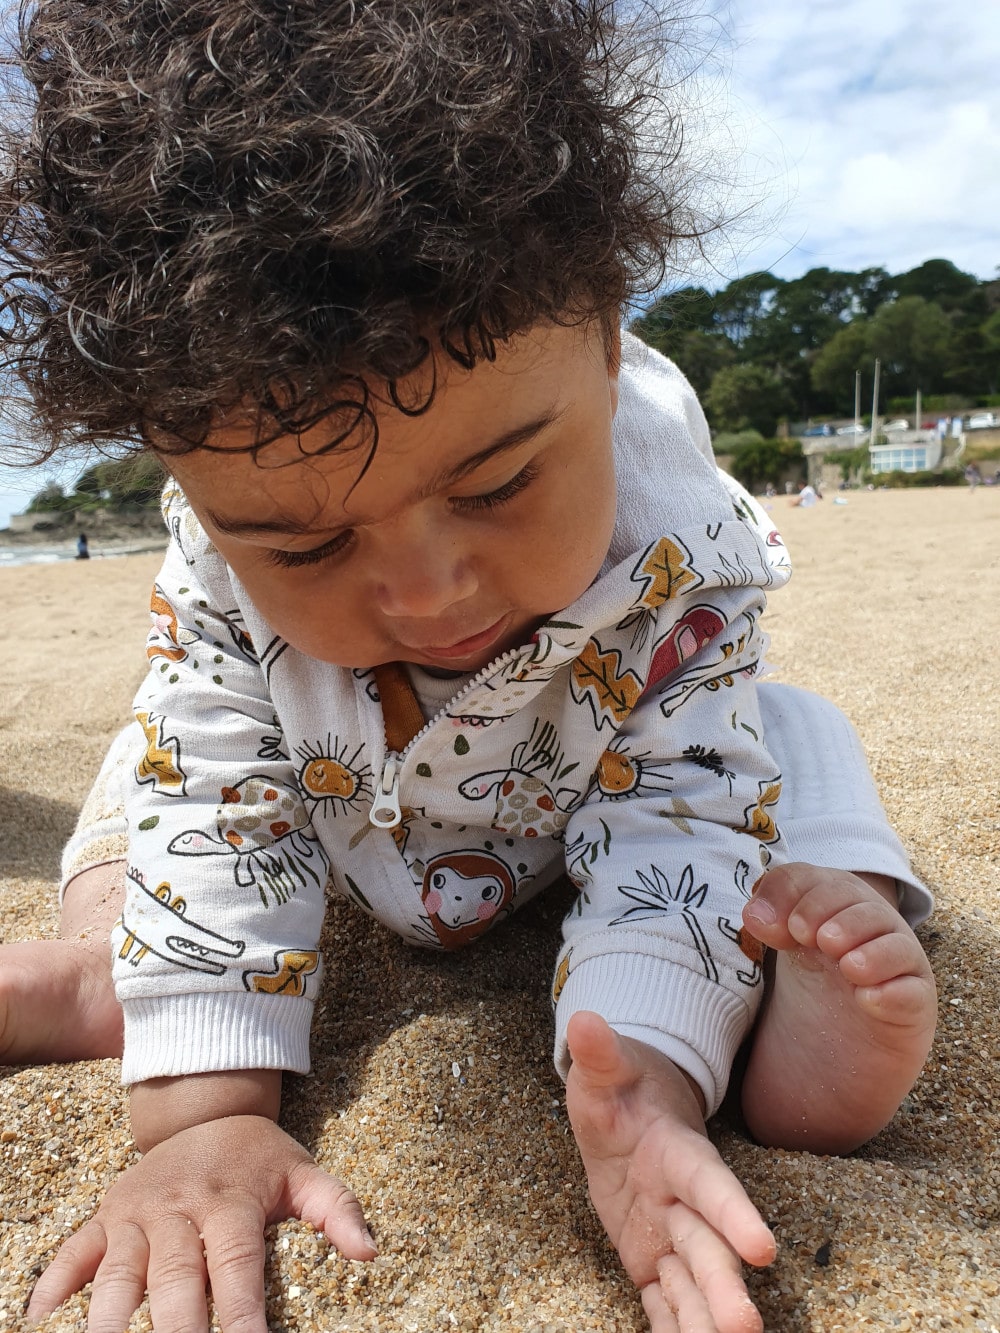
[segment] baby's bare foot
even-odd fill
[[[108,950],[101,952],[75,941],[52,939],[9,944],[0,947],[0,1065],[39,1064],[121,1056],[122,1049],[122,1015],[112,984]]]
[[[827,1153],[847,1153],[869,1139],[890,1120],[918,1076],[929,1051],[936,1023],[936,987],[920,942],[881,890],[876,876],[869,883],[855,874],[796,863],[767,873],[744,912],[744,924],[751,934],[775,951],[773,981],[757,1024],[742,1089],[742,1108],[750,1132],[763,1144]]]

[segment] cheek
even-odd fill
[[[615,496],[613,476],[593,477],[594,486],[576,483],[562,489],[547,515],[537,524],[535,544],[529,575],[535,586],[545,590],[550,597],[557,594],[560,605],[567,605],[581,595],[593,582],[607,554],[614,528],[615,514]]]
[[[271,628],[294,648],[310,657],[344,667],[365,666],[374,660],[376,633],[372,618],[359,611],[351,594],[348,581],[319,567],[315,572],[304,569],[289,571],[254,570],[236,571],[252,602]]]

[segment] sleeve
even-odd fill
[[[880,873],[896,880],[899,896],[899,912],[912,928],[932,915],[935,900],[925,885],[915,876],[905,849],[887,819],[859,737],[845,715],[828,700],[800,688],[769,681],[759,685],[759,699],[768,747],[778,760],[785,779],[780,821],[790,859],[856,872]]]
[[[122,1081],[234,1068],[283,1068],[305,1073],[309,1066],[309,1028],[321,971],[319,944],[328,862],[307,817],[261,667],[239,611],[224,562],[186,511],[172,523],[174,535],[152,597],[147,677],[135,700],[135,718],[146,742],[123,782],[130,845],[125,906],[113,936],[113,974],[126,1023]]]
[[[566,830],[567,871],[581,892],[566,921],[556,976],[556,1064],[563,1076],[569,1071],[565,1027],[576,1009],[595,1009],[618,1031],[661,1050],[697,1081],[710,1115],[722,1101],[735,1053],[754,1020],[762,992],[762,947],[742,928],[741,911],[756,880],[773,859],[787,859],[773,813],[781,791],[781,774],[764,745],[754,676],[766,644],[759,623],[765,600],[758,586],[680,597],[661,609],[649,681],[634,710],[601,758],[584,802],[572,815]],[[696,632],[697,652],[682,654],[679,647]],[[667,657],[675,666],[657,679],[657,664]]]
[[[141,731],[134,721],[114,738],[81,809],[73,834],[63,850],[59,891],[60,904],[70,882],[81,873],[104,864],[127,861],[128,841],[124,807],[125,779],[143,746]]]

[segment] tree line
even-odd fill
[[[880,410],[904,413],[919,389],[928,412],[945,412],[1000,404],[1000,277],[984,281],[937,257],[897,276],[875,267],[853,272],[817,268],[789,281],[761,271],[735,280],[716,293],[693,285],[662,295],[630,324],[633,332],[676,362],[692,382],[716,432],[754,431],[770,439],[783,419],[802,422],[853,416],[856,372],[861,371],[863,411],[870,410],[875,357],[881,361]]]

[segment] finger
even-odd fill
[[[717,1333],[718,1327],[713,1319],[704,1295],[699,1289],[691,1272],[682,1258],[675,1253],[663,1257],[658,1265],[660,1284],[667,1306],[674,1313],[679,1327],[686,1333]]]
[[[760,1333],[763,1327],[761,1317],[752,1302],[743,1279],[740,1261],[732,1249],[709,1230],[682,1204],[671,1211],[671,1229],[676,1255],[684,1261],[719,1328],[740,1330],[740,1333]]]
[[[94,1278],[87,1323],[88,1333],[119,1333],[128,1326],[132,1314],[142,1302],[145,1293],[149,1251],[147,1238],[141,1228],[130,1222],[107,1228],[107,1250]]]
[[[676,1192],[679,1200],[701,1217],[749,1264],[764,1267],[775,1259],[776,1247],[774,1237],[737,1179],[723,1162],[712,1145],[701,1136],[691,1133],[689,1150],[681,1159],[675,1147],[670,1150],[671,1162],[664,1162],[662,1169],[666,1177],[677,1179]],[[679,1157],[687,1168],[677,1171]]]
[[[587,1090],[595,1094],[614,1094],[625,1084],[632,1082],[640,1073],[637,1062],[630,1049],[599,1014],[587,1011],[579,1011],[570,1018],[567,1028],[567,1040],[577,1079],[585,1085]]]
[[[70,1296],[92,1280],[107,1250],[107,1236],[101,1223],[91,1220],[64,1242],[52,1262],[41,1275],[32,1292],[26,1312],[27,1318],[33,1322],[41,1320],[50,1314]]]
[[[679,1327],[676,1318],[667,1301],[658,1278],[644,1286],[640,1293],[643,1306],[650,1325],[650,1333],[679,1333]]]
[[[377,1256],[378,1249],[367,1226],[362,1207],[355,1194],[340,1180],[310,1162],[290,1179],[291,1205],[295,1215],[309,1222],[325,1235],[346,1258],[368,1260]]]
[[[168,1216],[149,1230],[150,1256],[147,1279],[151,1318],[154,1328],[176,1328],[195,1333],[207,1333],[208,1319],[206,1300],[206,1271],[201,1237],[191,1219],[178,1216]]]
[[[202,1236],[214,1305],[224,1333],[267,1333],[264,1282],[265,1247],[263,1234],[264,1218],[260,1207],[250,1201],[239,1205],[228,1199],[204,1220]]]

